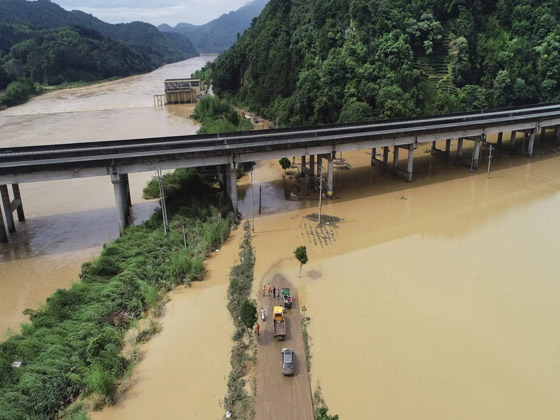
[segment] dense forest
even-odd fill
[[[323,124],[488,108],[560,100],[560,2],[553,0],[326,0],[318,2],[299,0],[272,0],[240,39],[211,65],[214,92],[274,119],[283,125]]]
[[[155,26],[140,22],[112,25],[81,12],[68,12],[47,0],[32,2],[21,0],[0,0],[0,89],[8,88],[0,104],[10,106],[25,102],[29,96],[39,92],[41,85],[57,85],[67,82],[87,82],[125,76],[150,71],[164,64],[192,57],[198,53],[187,38],[177,33],[162,34]]]
[[[163,32],[170,32],[182,34],[188,37],[193,44],[199,51],[209,53],[218,53],[222,52],[228,48],[236,41],[238,34],[242,34],[251,24],[252,20],[259,15],[266,4],[269,0],[253,0],[237,10],[222,15],[218,18],[211,21],[203,25],[194,25],[186,23],[181,23],[173,27],[166,24],[159,25],[158,29]]]
[[[30,26],[35,29],[58,28],[76,25],[94,29],[104,36],[120,40],[130,47],[148,55],[151,61],[158,66],[197,55],[197,51],[187,38],[179,34],[162,33],[153,25],[142,22],[135,22],[124,24],[109,24],[81,11],[67,11],[48,0],[31,1],[21,0],[0,0],[0,22],[9,23],[17,23]]]

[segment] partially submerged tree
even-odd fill
[[[292,166],[290,161],[288,158],[284,157],[279,160],[279,163],[284,171],[285,171],[291,167]]]
[[[296,258],[300,263],[300,270],[299,275],[301,275],[301,271],[304,264],[308,263],[308,258],[306,250],[306,246],[299,246],[294,252]]]
[[[251,330],[257,321],[257,309],[255,304],[249,300],[245,300],[242,305],[240,311],[240,319],[244,326],[245,325],[248,330]]]

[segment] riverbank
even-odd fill
[[[188,285],[192,281],[201,280],[204,272],[203,259],[226,240],[233,217],[224,220],[212,205],[219,205],[218,197],[212,187],[206,185],[194,170],[188,170],[189,175],[182,178],[182,184],[189,192],[169,197],[169,232],[165,238],[162,231],[161,214],[157,212],[142,226],[129,228],[123,236],[105,245],[99,258],[82,266],[80,281],[67,290],[59,290],[47,300],[46,305],[31,313],[31,323],[22,325],[22,334],[12,336],[0,345],[0,376],[6,379],[0,384],[0,418],[16,419],[31,415],[37,418],[51,418],[78,396],[86,398],[86,406],[98,407],[101,401],[111,404],[116,398],[119,380],[135,362],[135,351],[129,355],[122,353],[124,333],[150,309],[154,309],[162,299],[164,292],[173,289],[179,282]],[[155,329],[151,328],[136,337],[140,342]],[[10,366],[13,361],[21,362],[22,366],[16,369]],[[190,240],[184,245],[183,228]]]

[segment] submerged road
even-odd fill
[[[313,412],[310,380],[307,367],[301,322],[300,311],[296,290],[283,276],[278,274],[273,277],[273,286],[280,289],[287,286],[291,289],[293,300],[293,307],[286,311],[287,336],[285,340],[279,341],[273,337],[272,309],[274,305],[282,305],[282,298],[274,298],[268,294],[264,297],[259,292],[259,314],[260,307],[264,307],[266,312],[266,321],[258,320],[261,326],[260,335],[258,339],[257,364],[257,381],[256,420],[280,419],[285,420],[313,420]],[[294,351],[295,373],[293,377],[283,375],[281,371],[282,364],[281,351],[285,347],[291,347]]]

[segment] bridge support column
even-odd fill
[[[537,127],[530,132],[530,136],[528,144],[527,152],[526,153],[528,157],[531,157],[533,153],[533,149],[534,145],[535,137],[538,130]]]
[[[0,207],[0,243],[6,243],[8,242],[8,238],[6,230],[2,213],[1,206]]]
[[[235,162],[230,164],[226,166],[227,192],[232,204],[233,211],[237,213],[238,211],[237,181],[236,166]]]
[[[482,141],[480,140],[475,140],[475,144],[473,152],[472,170],[477,171],[478,169],[480,154],[480,150]]]
[[[9,232],[16,232],[15,225],[13,216],[13,212],[11,203],[8,190],[7,185],[0,185],[0,192],[8,229]]]
[[[16,208],[19,222],[24,221],[25,221],[25,217],[22,202],[20,190],[18,184],[12,184],[12,189],[14,197],[14,204],[12,204],[17,206]]]
[[[128,177],[122,174],[111,174],[111,182],[113,183],[117,210],[119,219],[119,230],[122,235],[129,221],[129,201],[130,199],[129,194]]]
[[[560,126],[556,126],[555,128],[554,137],[554,144],[556,145],[560,144]]]
[[[333,161],[333,157],[331,156],[327,159],[328,163],[327,184],[327,197],[332,199],[333,197],[334,181]]]
[[[321,155],[317,155],[316,157],[317,167],[317,175],[318,177],[322,175],[321,173],[322,169],[322,157]]]
[[[431,155],[433,156],[435,155],[435,151],[437,150],[436,146],[437,142],[436,141],[432,141],[431,146]]]
[[[388,166],[389,160],[389,147],[387,146],[385,147],[383,147],[383,167],[385,170]]]
[[[457,149],[456,162],[459,163],[462,161],[463,145],[463,138],[459,138],[458,141]]]
[[[376,148],[372,148],[371,151],[371,166],[375,166],[376,152]]]
[[[314,178],[315,174],[315,155],[310,155],[309,157],[309,161],[310,177],[313,178]]]
[[[393,167],[394,169],[398,169],[399,153],[399,148],[398,146],[394,146],[393,149]]]
[[[512,131],[511,134],[510,146],[510,150],[514,150],[515,149],[516,137],[516,131]]]
[[[410,144],[408,147],[408,160],[407,164],[406,181],[408,182],[412,182],[413,172],[413,165],[414,151],[417,147],[417,145],[415,144]]]
[[[302,156],[301,157],[301,163],[302,171],[303,173],[303,168],[307,167],[306,166],[306,156],[304,155]]]
[[[451,139],[446,139],[445,154],[448,158],[450,155],[451,143]]]
[[[503,137],[503,132],[499,132],[498,134],[497,143],[497,147],[500,148],[502,147]]]

